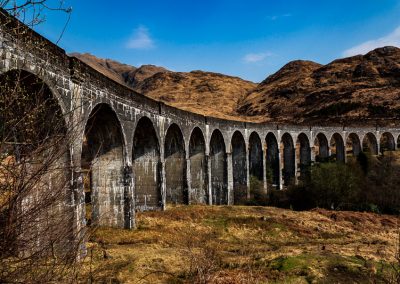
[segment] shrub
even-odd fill
[[[322,163],[324,164],[319,164],[313,167],[311,171],[311,183],[310,185],[311,189],[310,193],[312,194],[316,206],[331,209],[346,209],[352,205],[357,203],[361,188],[360,187],[360,182],[361,176],[357,167],[351,167],[353,166],[339,163]]]
[[[400,183],[400,165],[395,153],[387,152],[384,156],[374,157],[368,154],[362,153],[355,159],[350,159],[347,164],[332,162],[320,163],[312,166],[306,176],[307,178],[302,179],[298,185],[290,185],[286,191],[269,191],[269,204],[275,206],[286,208],[290,207],[296,210],[307,210],[316,207],[338,210],[348,210],[365,211],[379,213],[400,214],[400,191],[398,187]]]
[[[269,189],[268,192],[268,200],[267,204],[270,206],[273,206],[282,208],[286,208],[286,209],[290,208],[291,204],[291,201],[287,190],[281,190],[273,189]]]
[[[262,206],[267,204],[267,195],[264,188],[264,184],[263,181],[254,176],[250,176],[250,198],[247,202],[248,205]]]

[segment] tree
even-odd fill
[[[25,282],[32,281],[49,282],[75,277],[75,265],[79,255],[82,235],[75,227],[73,209],[70,203],[72,173],[69,149],[77,134],[77,124],[70,119],[73,109],[66,111],[61,109],[57,100],[48,86],[36,75],[21,69],[8,71],[0,76],[0,282]],[[70,14],[71,10],[64,8],[63,0],[53,7],[45,1],[0,1],[2,21],[2,26],[8,28],[12,35],[10,40],[17,46],[22,45],[29,50],[40,53],[46,46],[47,42],[37,42],[33,37],[33,32],[24,25],[34,26],[44,21],[46,12],[57,10]],[[46,65],[52,62],[52,58],[47,58],[38,69],[36,74],[42,74]],[[19,22],[7,15],[5,11],[19,19]]]

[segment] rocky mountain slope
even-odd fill
[[[150,65],[144,65],[138,68],[120,63],[112,60],[98,58],[90,54],[82,54],[74,53],[70,55],[78,58],[105,75],[121,83],[128,85],[136,91],[154,99],[162,101],[169,105],[182,109],[205,115],[230,119],[245,119],[236,112],[238,103],[247,93],[256,87],[256,84],[239,78],[224,75],[216,73],[199,71],[185,72],[173,72],[161,67]]]
[[[363,56],[357,56],[336,60],[324,66],[310,61],[294,61],[287,64],[276,73],[270,76],[249,93],[239,104],[238,112],[242,115],[255,116],[263,116],[267,120],[286,122],[313,123],[347,123],[368,121],[374,123],[376,119],[400,118],[400,49],[393,47],[385,47],[374,50]]]
[[[223,118],[253,121],[268,121],[284,123],[317,124],[333,124],[364,123],[375,124],[377,120],[385,120],[384,124],[391,120],[400,119],[400,49],[395,47],[383,47],[365,54],[336,60],[326,65],[322,65],[311,61],[291,61],[258,85],[238,78],[215,73],[199,71],[185,72],[174,72],[152,65],[144,65],[138,68],[107,59],[101,59],[89,54],[72,54],[114,80],[128,85],[138,92],[176,107],[201,114]]]

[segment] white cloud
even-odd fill
[[[264,60],[268,57],[272,55],[272,54],[268,52],[263,52],[265,53],[250,53],[246,54],[243,58],[243,61],[247,63],[255,63],[260,62]]]
[[[281,18],[285,18],[290,17],[293,15],[290,13],[285,13],[287,14],[277,15],[267,16],[267,19],[271,21],[275,21]]]
[[[149,33],[149,30],[144,26],[139,26],[134,32],[132,36],[128,41],[126,46],[130,49],[150,49],[155,47],[154,41],[151,37]]]
[[[360,54],[364,54],[376,48],[386,46],[395,46],[400,47],[400,26],[399,26],[392,32],[380,38],[372,40],[367,41],[351,48],[344,51],[342,55],[346,57]]]

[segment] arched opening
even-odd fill
[[[300,133],[297,138],[296,145],[296,155],[298,163],[298,171],[300,179],[304,179],[309,171],[311,163],[311,150],[309,140],[306,134],[302,133]]]
[[[280,181],[280,177],[279,154],[279,148],[277,140],[274,134],[272,133],[268,133],[266,137],[266,145],[267,149],[266,150],[266,171],[267,181],[270,186],[275,187],[279,187]]]
[[[347,149],[346,155],[349,156],[351,155],[357,157],[361,151],[361,145],[360,140],[358,135],[354,133],[350,133],[347,137],[346,142],[346,151]]]
[[[400,149],[400,134],[397,139],[397,149]]]
[[[184,139],[182,133],[180,129],[177,124],[172,124],[168,129],[165,139],[165,167],[166,189],[166,201],[170,203],[179,204],[188,204],[188,196],[186,178],[185,148],[184,143]]]
[[[377,140],[374,134],[370,133],[367,133],[364,137],[362,143],[362,148],[363,152],[372,154],[373,155],[377,155],[378,153],[378,145]]]
[[[219,130],[215,130],[211,136],[210,145],[211,172],[211,184],[212,204],[217,205],[222,205],[228,203],[227,189],[227,173],[226,156],[226,152],[224,140],[222,134]]]
[[[189,197],[190,203],[199,204],[207,204],[208,200],[207,189],[206,174],[207,170],[206,165],[205,144],[205,140],[202,131],[197,126],[192,132],[190,139],[189,146],[190,173],[191,189],[190,195]]]
[[[394,137],[391,133],[387,132],[386,132],[382,134],[380,140],[380,151],[382,154],[386,151],[395,151],[396,149],[396,145]]]
[[[233,135],[231,143],[232,151],[232,160],[233,182],[233,186],[234,204],[239,204],[246,200],[247,196],[247,174],[246,151],[246,146],[244,138],[242,134],[238,130]]]
[[[263,153],[261,140],[259,136],[256,132],[252,132],[250,136],[249,143],[249,170],[250,176],[254,177],[261,181],[263,180]]]
[[[84,186],[86,209],[86,219],[88,225],[92,224],[104,226],[124,227],[124,189],[123,178],[124,156],[122,130],[115,112],[107,105],[101,104],[94,108],[90,115],[86,125],[82,149],[81,167],[84,174]]]
[[[295,152],[293,140],[290,134],[286,133],[282,136],[281,141],[281,147],[283,155],[283,168],[282,172],[284,185],[286,186],[290,185],[293,181],[295,176]]]
[[[330,142],[331,156],[334,161],[341,162],[345,162],[345,150],[344,143],[343,139],[341,135],[337,133],[334,133],[332,137]]]
[[[60,104],[50,87],[39,77],[29,72],[21,70],[12,70],[0,75],[0,186],[1,190],[0,223],[0,232],[2,245],[2,253],[10,262],[9,267],[15,266],[14,255],[19,263],[21,255],[30,260],[40,261],[44,259],[46,263],[41,262],[37,267],[47,264],[48,256],[53,257],[55,252],[58,257],[67,254],[68,247],[63,246],[73,237],[71,232],[73,227],[73,211],[65,203],[71,201],[70,183],[71,179],[70,133],[67,128],[67,114],[63,114]],[[63,254],[57,254],[61,250]]]
[[[160,157],[159,144],[156,132],[150,119],[146,117],[142,117],[139,121],[136,127],[133,142],[133,169],[135,180],[136,202],[136,208],[142,211],[160,209],[162,205],[160,177]]]
[[[329,146],[328,141],[326,137],[323,133],[319,133],[316,137],[314,141],[314,145],[315,157],[316,162],[324,162],[328,160],[329,156]]]

